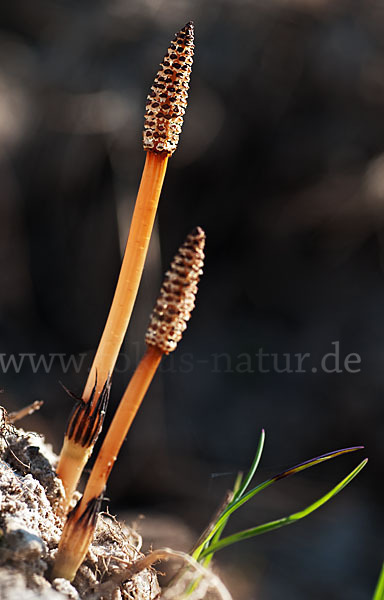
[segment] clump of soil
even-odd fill
[[[160,590],[154,569],[147,568],[119,584],[119,572],[124,573],[131,564],[143,556],[140,551],[141,539],[137,533],[116,521],[110,514],[100,514],[94,540],[85,561],[79,570],[72,584],[63,579],[50,580],[50,574],[65,518],[61,507],[64,496],[61,480],[57,478],[54,469],[58,459],[41,436],[15,428],[3,419],[0,428],[0,599],[5,600],[61,600],[65,599],[80,600],[154,600],[160,598]],[[111,585],[105,585],[110,579]]]

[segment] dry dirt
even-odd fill
[[[0,599],[5,600],[56,600],[65,599],[80,600],[108,599],[115,600],[154,600],[160,597],[160,590],[155,571],[148,567],[121,584],[113,583],[126,568],[143,555],[140,551],[141,537],[133,530],[121,524],[106,512],[100,515],[94,541],[72,584],[63,579],[50,580],[50,573],[64,521],[61,507],[63,488],[54,470],[58,458],[40,435],[18,429],[6,422],[5,412],[1,412],[0,430]],[[111,585],[106,584],[110,579]]]

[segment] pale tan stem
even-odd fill
[[[66,437],[65,436],[62,448],[57,473],[61,479],[65,490],[65,499],[62,504],[63,510],[67,511],[69,507],[74,491],[75,492],[78,482],[91,454],[92,449],[86,449]]]

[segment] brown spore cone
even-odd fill
[[[152,313],[146,335],[146,345],[157,347],[162,353],[167,354],[175,349],[182,336],[195,305],[195,300],[204,260],[205,232],[198,226],[187,237],[184,243],[179,249],[172,262],[170,268],[166,273],[159,295]]]
[[[188,92],[194,51],[194,28],[193,23],[189,22],[176,34],[174,39],[171,43],[157,73],[147,99],[144,123],[143,142],[143,149],[158,154],[173,154],[177,147],[183,122],[183,118],[187,105]]]

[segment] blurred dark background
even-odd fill
[[[381,561],[384,361],[384,6],[381,1],[267,0],[105,0],[76,2],[53,0],[5,0],[0,6],[0,332],[2,404],[12,411],[40,398],[45,406],[22,425],[43,432],[58,453],[72,403],[58,381],[80,395],[104,324],[117,277],[144,158],[141,136],[146,93],[174,32],[193,18],[196,28],[196,55],[189,103],[179,149],[170,161],[156,226],[136,307],[114,380],[109,414],[114,410],[143,349],[143,335],[165,268],[187,233],[198,224],[207,231],[206,266],[195,313],[177,353],[165,360],[136,420],[107,488],[112,509],[129,520],[143,512],[141,525],[146,545],[170,544],[184,550],[204,527],[239,470],[245,470],[252,460],[261,426],[268,434],[258,481],[298,462],[340,447],[365,444],[364,453],[342,458],[275,485],[234,516],[233,531],[296,511],[327,491],[366,455],[371,460],[360,476],[329,505],[297,524],[218,553],[215,564],[236,600],[366,599],[372,596]],[[338,348],[342,372],[332,373],[320,368],[322,357]],[[310,353],[304,373],[295,371],[296,353]],[[343,362],[350,352],[361,360],[349,373]],[[278,354],[278,369],[270,356],[260,367],[256,354]],[[43,357],[53,365],[33,367],[30,356]],[[289,354],[292,372],[282,372]]]

